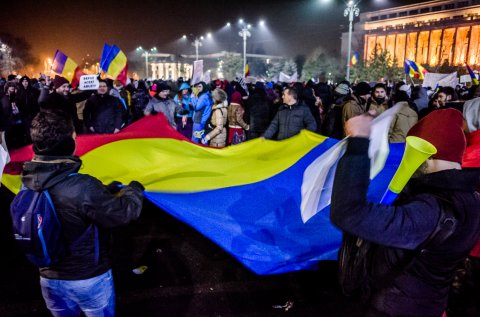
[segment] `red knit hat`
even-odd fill
[[[240,92],[236,91],[235,90],[232,94],[231,99],[231,103],[234,103],[242,105],[242,97]]]
[[[54,88],[57,89],[63,85],[64,84],[69,84],[69,81],[65,78],[61,76],[55,75],[53,82],[54,84]]]
[[[461,112],[452,108],[446,108],[448,109],[435,110],[414,125],[408,132],[408,136],[416,136],[425,140],[433,144],[437,148],[437,153],[431,158],[461,163],[466,147],[466,141],[463,129],[463,116]]]

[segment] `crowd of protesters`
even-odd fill
[[[5,131],[6,142],[9,148],[17,148],[31,143],[29,132],[31,121],[41,109],[61,109],[71,116],[77,134],[90,133],[117,133],[124,127],[145,116],[162,112],[172,127],[192,141],[215,147],[221,147],[260,137],[279,140],[298,134],[303,128],[323,135],[340,139],[346,136],[344,128],[346,120],[372,110],[378,115],[398,103],[401,108],[392,124],[389,136],[390,142],[404,142],[407,132],[417,121],[436,109],[452,107],[463,112],[463,102],[480,95],[475,86],[468,89],[464,87],[429,87],[415,86],[400,82],[395,84],[359,82],[353,86],[345,80],[335,85],[326,82],[280,83],[259,81],[247,84],[218,79],[209,83],[201,82],[192,84],[180,78],[176,81],[162,81],[131,80],[127,85],[109,79],[101,80],[97,91],[73,91],[66,79],[61,77],[33,79],[11,75],[0,79],[0,131]]]
[[[460,172],[465,147],[480,143],[480,90],[478,86],[464,87],[423,87],[400,82],[395,84],[358,82],[354,85],[345,80],[335,85],[326,82],[286,83],[215,80],[211,82],[190,83],[181,78],[176,81],[163,81],[132,80],[125,86],[119,81],[100,79],[98,89],[94,91],[73,91],[68,81],[60,76],[50,79],[9,76],[8,80],[0,79],[0,132],[5,132],[5,140],[9,149],[18,148],[33,142],[36,155],[59,156],[55,147],[46,152],[37,145],[42,136],[36,135],[43,129],[52,130],[49,111],[60,111],[56,118],[66,117],[70,123],[54,137],[74,143],[76,134],[113,134],[145,116],[163,114],[172,128],[194,142],[220,148],[257,138],[281,140],[293,137],[305,129],[323,135],[339,139],[350,135],[347,152],[339,165],[332,200],[332,221],[346,232],[379,244],[373,256],[382,271],[393,265],[400,267],[401,272],[389,273],[374,293],[370,316],[394,316],[403,309],[412,316],[437,315],[445,309],[447,295],[455,272],[462,262],[479,237],[479,220],[459,223],[465,219],[479,218],[474,213],[478,208],[478,175]],[[370,134],[371,118],[394,106],[399,107],[389,131],[389,143],[405,142],[407,135],[419,136],[433,142],[439,152],[425,167],[424,175],[416,180],[426,181],[395,207],[367,204],[364,195],[368,183],[368,138]],[[434,202],[446,196],[447,205],[454,205],[454,215],[457,226],[444,237],[436,237],[444,228],[439,228],[440,220],[449,215],[442,206]],[[118,222],[127,222],[137,217],[142,203],[135,201],[135,215]],[[134,183],[132,187],[138,201],[143,186]],[[74,147],[66,146],[60,154],[69,156],[73,154]],[[454,254],[445,256],[430,256],[428,252]],[[413,298],[416,291],[432,297]],[[78,171],[79,160],[68,161]],[[354,209],[358,210],[357,219],[347,213]],[[404,267],[399,264],[406,259],[414,263]],[[350,186],[356,187],[346,196],[344,189]],[[74,274],[75,278],[91,277],[89,272],[86,276]],[[102,273],[111,274],[107,264]],[[43,280],[42,289],[50,287]],[[393,261],[400,255],[402,261]],[[425,195],[420,200],[416,194]],[[426,252],[417,254],[419,248]],[[400,236],[391,237],[392,232]]]

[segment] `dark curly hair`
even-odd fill
[[[36,154],[54,156],[65,156],[72,155],[75,149],[75,141],[73,137],[74,129],[73,122],[69,115],[62,111],[56,110],[41,110],[35,117],[32,122],[30,131],[33,144],[33,149]]]

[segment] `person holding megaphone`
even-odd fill
[[[334,181],[331,205],[331,222],[344,231],[344,242],[339,254],[340,280],[343,289],[362,292],[368,300],[368,316],[441,316],[446,309],[449,291],[457,266],[465,259],[480,236],[480,195],[474,191],[478,172],[461,169],[462,158],[466,147],[462,113],[454,109],[445,109],[432,112],[412,127],[408,134],[413,142],[407,146],[402,162],[382,202],[393,201],[393,204],[371,202],[367,200],[367,190],[369,185],[370,162],[368,151],[372,120],[372,115],[357,116],[346,122],[346,131],[349,138],[346,152],[338,164]],[[345,244],[350,239],[355,244]],[[401,188],[408,181],[406,188]]]

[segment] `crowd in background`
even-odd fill
[[[5,131],[6,142],[9,148],[17,148],[30,143],[29,130],[32,119],[41,109],[56,108],[67,112],[73,119],[77,134],[92,133],[115,133],[146,115],[152,115],[161,112],[165,115],[171,126],[187,138],[199,143],[216,147],[221,147],[260,137],[279,140],[296,134],[302,129],[308,129],[319,134],[340,139],[345,136],[344,127],[346,120],[374,109],[377,115],[396,104],[401,106],[391,127],[389,138],[390,142],[404,142],[407,132],[417,121],[436,109],[451,107],[463,111],[463,103],[480,95],[478,86],[434,87],[413,86],[404,82],[392,83],[370,83],[362,82],[352,85],[346,80],[334,85],[322,81],[316,82],[311,80],[305,83],[256,82],[248,84],[218,79],[208,83],[200,82],[193,85],[181,78],[176,81],[162,81],[131,80],[127,85],[109,79],[101,80],[98,90],[82,91],[72,89],[67,80],[61,77],[33,79],[11,75],[0,79],[0,131]],[[290,120],[290,116],[304,116],[303,122]],[[288,88],[287,98],[293,96],[294,100],[286,104],[284,91]],[[276,126],[265,133],[271,124]]]

